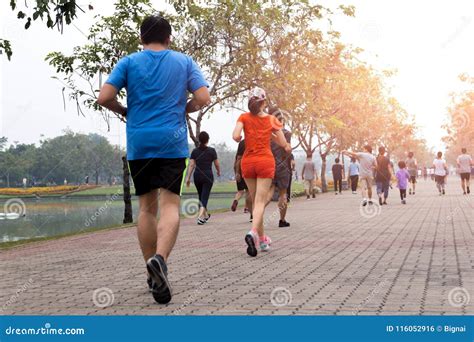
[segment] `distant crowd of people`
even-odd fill
[[[172,29],[168,21],[161,16],[149,16],[141,22],[140,37],[143,50],[121,58],[102,87],[97,100],[98,104],[126,118],[127,144],[127,159],[139,201],[139,209],[137,233],[146,268],[148,286],[156,302],[166,304],[172,300],[172,289],[168,279],[168,259],[177,239],[180,223],[180,200],[183,184],[190,186],[192,176],[198,192],[200,207],[197,223],[204,226],[210,219],[208,204],[214,181],[213,167],[220,176],[220,166],[216,150],[208,146],[210,137],[205,131],[199,134],[199,146],[193,150],[189,159],[186,114],[198,111],[211,103],[209,85],[200,69],[190,56],[169,49]],[[249,111],[240,115],[231,136],[239,145],[234,165],[237,193],[232,204],[232,210],[236,210],[240,199],[245,195],[247,211],[250,215],[251,228],[244,236],[247,254],[253,257],[270,249],[272,241],[266,233],[263,220],[265,209],[272,197],[277,193],[280,216],[279,227],[290,227],[286,217],[291,191],[291,173],[295,166],[291,145],[291,132],[285,129],[284,114],[277,108],[268,108],[267,95],[263,89],[256,87],[249,92],[248,103]],[[360,182],[362,190],[362,205],[372,204],[372,187],[375,182],[380,205],[386,204],[393,173],[393,166],[382,146],[377,156],[372,155],[372,146],[366,146],[363,152],[343,151],[342,155],[351,157],[348,174],[354,194]],[[407,159],[398,163],[399,168],[395,175],[402,202],[405,203],[407,186],[410,194],[415,194],[417,164],[412,153]],[[314,197],[314,183],[318,172],[309,152],[301,173],[307,199]],[[446,163],[439,152],[433,163],[436,181],[440,194],[445,194]],[[335,194],[341,194],[345,169],[338,158],[332,167]],[[464,152],[457,160],[464,171],[473,160]],[[127,107],[118,102],[118,94],[123,88],[127,91]],[[462,171],[463,189],[469,194],[469,175]],[[110,267],[120,267],[119,263]]]

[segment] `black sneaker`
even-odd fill
[[[285,219],[285,221],[279,220],[279,227],[288,227],[290,226],[290,222],[289,224]]]
[[[467,194],[470,194],[470,187],[467,187]]]
[[[250,231],[245,237],[245,241],[248,246],[247,249],[247,254],[252,257],[256,257],[257,255],[257,250],[254,237]]]
[[[167,278],[167,266],[162,256],[158,254],[150,258],[147,262],[147,268],[153,284],[152,289],[152,294],[156,302],[160,304],[166,304],[170,302],[172,297],[172,290]]]
[[[231,211],[235,212],[238,206],[238,201],[236,200],[234,200],[231,206]]]
[[[253,221],[253,214],[250,214],[250,217],[249,222],[252,223]]]
[[[209,215],[204,219],[206,223],[207,221],[208,223],[209,218],[210,220],[211,214],[207,214]]]
[[[373,201],[371,200],[369,200],[368,203],[369,205],[373,205]]]
[[[317,197],[316,196],[313,192],[312,197],[313,199]]]
[[[383,205],[387,205],[388,204],[386,200],[384,200],[383,203]]]
[[[445,190],[443,188],[442,193],[444,196],[445,194]]]
[[[383,201],[382,198],[379,197],[379,205],[382,206],[383,205]]]
[[[149,291],[150,292],[151,292],[153,287],[153,283],[152,278],[148,275],[147,279],[147,283]]]
[[[367,206],[368,203],[365,199],[362,203],[362,206],[365,206],[363,207]]]
[[[466,195],[467,194],[465,190],[463,193],[463,195]]]

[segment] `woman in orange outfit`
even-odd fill
[[[272,138],[288,152],[291,152],[291,147],[287,142],[282,131],[282,125],[277,118],[264,112],[266,104],[266,95],[263,89],[256,87],[250,93],[248,105],[250,112],[242,114],[237,121],[233,134],[233,139],[238,143],[242,138],[242,130],[244,131],[246,148],[241,163],[242,175],[248,187],[253,203],[253,216],[252,229],[245,235],[245,241],[248,245],[247,252],[249,256],[256,257],[258,245],[262,251],[268,251],[270,247],[271,241],[269,237],[264,234],[263,220],[264,212],[268,194],[270,190],[275,171],[275,163],[270,144]]]

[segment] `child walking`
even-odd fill
[[[407,192],[408,182],[410,178],[410,174],[407,170],[406,167],[406,163],[403,161],[399,161],[398,165],[399,169],[396,174],[397,182],[397,187],[399,188],[401,201],[402,204],[406,204],[406,196]]]
[[[252,227],[245,237],[245,241],[247,244],[247,255],[254,257],[257,255],[257,246],[259,245],[261,251],[268,251],[272,240],[264,234],[263,219],[265,206],[275,173],[275,161],[270,145],[272,139],[285,149],[286,152],[291,152],[291,147],[287,142],[282,131],[283,126],[277,118],[264,112],[266,101],[266,95],[263,89],[256,87],[250,93],[248,105],[250,112],[242,114],[237,121],[233,134],[233,139],[239,143],[242,139],[242,131],[244,131],[245,137],[245,151],[241,161],[242,175],[248,187],[253,203],[253,218]]]

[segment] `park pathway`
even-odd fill
[[[339,197],[330,192],[310,201],[300,198],[293,200],[289,212],[290,228],[277,228],[276,206],[272,204],[266,213],[267,231],[273,240],[273,250],[253,258],[247,257],[243,238],[249,227],[248,217],[241,212],[215,214],[206,226],[196,226],[194,219],[183,219],[179,240],[169,262],[170,280],[175,294],[170,305],[156,305],[147,290],[144,264],[140,254],[134,228],[116,229],[36,243],[0,251],[0,302],[2,314],[171,315],[175,314],[212,315],[355,315],[459,315],[474,314],[474,195],[464,197],[460,192],[457,178],[451,178],[448,184],[446,197],[438,196],[433,182],[420,180],[418,194],[408,197],[408,205],[400,205],[397,188],[392,191],[388,206],[359,208],[360,197],[347,191]]]

